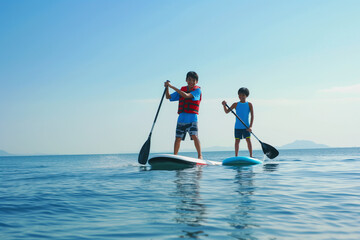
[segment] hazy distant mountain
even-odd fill
[[[319,144],[312,141],[306,140],[297,140],[293,142],[279,147],[281,149],[303,149],[320,148],[329,148],[329,146],[324,144]]]
[[[12,155],[6,152],[6,151],[0,150],[0,156],[7,156]]]
[[[203,148],[203,151],[210,151],[208,152],[215,151],[230,151],[234,150],[234,147],[233,146],[229,147],[213,146],[214,147],[209,147]]]

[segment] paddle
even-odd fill
[[[252,131],[251,133],[260,143],[262,147],[262,149],[264,153],[268,158],[272,159],[278,156],[279,153],[278,150],[271,146],[271,145],[264,143],[258,139],[254,133]],[[236,116],[247,129],[249,128],[241,119],[227,104],[225,104],[228,109]]]
[[[138,162],[141,164],[146,164],[147,162],[150,150],[150,145],[152,132],[156,121],[162,104],[166,92],[166,88],[165,88],[159,105],[154,121],[149,135],[147,140],[142,147],[139,154],[138,158]]]

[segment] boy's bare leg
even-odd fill
[[[251,157],[253,157],[252,152],[252,146],[251,139],[250,138],[246,138],[248,148],[250,156]]]
[[[237,157],[238,156],[239,148],[240,139],[235,139],[235,156]]]
[[[174,155],[177,155],[179,151],[181,140],[181,138],[176,137],[174,145]]]
[[[201,151],[201,147],[199,139],[196,135],[193,135],[191,136],[194,142],[194,144],[198,154],[198,158],[201,159],[203,159]]]

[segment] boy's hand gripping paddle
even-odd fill
[[[278,156],[279,154],[278,150],[271,146],[271,145],[261,142],[252,131],[251,133],[260,143],[262,147],[262,149],[264,153],[268,158],[272,159]],[[228,109],[234,114],[247,129],[249,128],[241,119],[227,104],[225,104]]]

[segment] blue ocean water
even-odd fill
[[[266,160],[264,164],[244,167],[202,166],[180,170],[153,170],[148,166],[140,166],[137,162],[137,154],[101,155],[0,157],[0,239],[121,239],[360,239],[360,148],[343,148],[341,149],[282,150],[276,160]],[[217,161],[232,156],[233,152],[206,152],[204,158]],[[256,151],[254,156],[263,160],[262,151]],[[196,157],[196,153],[184,153],[184,155]]]

